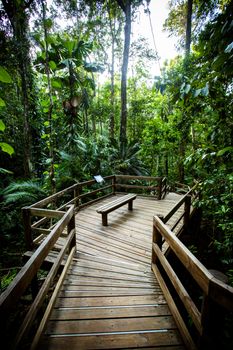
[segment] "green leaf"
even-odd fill
[[[0,81],[4,82],[5,83],[12,83],[12,80],[8,72],[1,66],[0,67]]]
[[[199,96],[202,90],[203,89],[197,89],[196,91],[195,89],[193,96],[195,97]]]
[[[6,106],[5,102],[1,97],[0,99],[0,107],[5,107]]]
[[[11,156],[14,152],[14,151],[13,147],[8,144],[9,143],[0,142],[0,146],[3,152],[7,153]]]
[[[13,172],[3,168],[0,168],[0,173],[3,174],[13,174]]]
[[[5,126],[4,122],[0,119],[0,131],[4,131],[5,130]]]
[[[191,88],[191,85],[189,84],[188,83],[185,87],[185,91],[184,89],[185,94],[188,94]]]
[[[232,51],[233,47],[233,42],[231,42],[226,48],[224,51],[226,53],[230,53]]]
[[[55,70],[57,66],[55,62],[53,61],[49,61],[49,65],[50,69]]]
[[[204,96],[208,96],[209,92],[209,86],[207,82],[206,85],[203,89],[202,87],[202,95]]]
[[[220,150],[219,152],[218,150],[217,156],[221,156],[227,152],[233,152],[233,147],[231,146],[227,146],[229,147],[225,147],[225,148]]]
[[[58,88],[58,89],[62,87],[61,81],[57,79],[52,79],[51,84],[53,88]]]

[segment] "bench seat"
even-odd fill
[[[107,221],[107,217],[108,213],[109,213],[128,203],[128,210],[133,210],[133,200],[135,200],[137,196],[136,194],[128,194],[113,201],[100,207],[96,210],[98,214],[99,213],[102,214],[102,224],[103,226],[107,226],[108,225]]]

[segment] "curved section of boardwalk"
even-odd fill
[[[77,253],[69,270],[58,297],[39,348],[44,349],[132,349],[136,348],[157,349],[184,349],[183,343],[176,325],[160,288],[150,268],[152,220],[154,214],[166,214],[174,204],[173,199],[165,201],[159,201],[143,199],[138,197],[134,202],[134,208],[132,212],[127,210],[127,206],[120,208],[109,214],[107,227],[102,226],[101,215],[95,212],[99,206],[115,198],[111,197],[94,205],[85,208],[78,213],[76,219],[77,241]]]

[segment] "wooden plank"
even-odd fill
[[[162,316],[158,317],[149,317],[127,318],[119,318],[91,320],[82,320],[64,321],[60,320],[59,322],[53,321],[49,322],[46,330],[46,334],[63,334],[92,333],[99,333],[103,332],[107,333],[112,332],[124,332],[141,330],[155,330],[172,329],[176,328],[174,320],[172,316]]]
[[[100,336],[99,334],[86,336],[73,336],[45,337],[37,349],[50,350],[85,349],[116,349],[137,347],[158,347],[170,345],[184,345],[177,331],[173,330],[169,330],[167,331],[156,331],[146,332],[148,331],[134,333],[116,334],[105,334]]]
[[[59,297],[69,298],[88,297],[96,297],[98,296],[103,297],[116,296],[114,297],[120,296],[124,296],[153,295],[157,294],[155,295],[163,294],[161,290],[160,289],[156,290],[128,290],[109,290],[105,289],[107,290],[97,290],[99,291],[93,290],[91,291],[87,290],[81,291],[83,290],[80,290],[60,291]]]
[[[83,194],[79,195],[78,199],[79,197],[79,199],[84,198],[86,197],[97,193],[103,191],[112,187],[112,185],[108,185],[104,186],[95,190],[88,192],[87,192]]]
[[[83,245],[87,247],[87,252],[89,247],[91,252],[91,250],[96,250],[96,252],[102,252],[106,254],[107,252],[111,257],[112,255],[116,256],[134,261],[138,263],[139,262],[147,264],[150,264],[150,260],[151,252],[149,252],[143,255],[144,254],[138,254],[134,252],[115,246],[108,244],[102,240],[103,241],[93,239],[80,235],[79,234],[78,245],[77,244],[78,249]]]
[[[137,180],[154,181],[158,181],[162,178],[158,177],[148,176],[143,176],[127,175],[115,175],[117,181],[118,179],[131,180]]]
[[[114,272],[108,272],[97,270],[93,270],[86,269],[88,270],[81,270],[75,274],[76,273],[68,273],[67,276],[67,280],[72,281],[70,280],[79,279],[79,276],[88,276],[89,278],[94,277],[98,277],[108,279],[120,280],[129,281],[136,281],[147,282],[151,282],[153,281],[152,277],[142,277],[136,278],[138,277],[133,275],[119,274],[114,274]]]
[[[59,218],[63,217],[66,212],[64,211],[52,210],[37,208],[30,208],[30,212],[31,216],[40,216],[48,218]]]
[[[76,278],[71,277],[71,278],[66,277],[68,278],[63,282],[66,289],[68,284],[71,288],[78,285],[81,283],[85,282],[85,283],[89,281],[90,285],[93,284],[99,283],[110,285],[127,286],[133,286],[137,285],[140,286],[142,285],[153,286],[153,282],[149,281],[141,281],[140,279],[136,280],[131,280],[123,279],[125,280],[119,279],[109,278],[105,279],[104,277],[92,277],[91,280],[89,276],[76,276]]]
[[[100,207],[96,210],[97,212],[102,214],[104,213],[108,213],[128,203],[129,203],[129,201],[135,200],[137,196],[134,194],[129,194],[122,197],[115,199],[117,200],[111,201],[111,202]]]
[[[167,316],[172,315],[167,305],[156,305],[144,306],[136,305],[138,306],[114,307],[115,308],[110,307],[106,307],[98,308],[94,307],[70,309],[53,309],[50,320],[71,320],[92,319],[106,319],[113,318],[134,317],[163,316]]]
[[[74,307],[107,306],[121,306],[126,305],[130,306],[135,305],[162,304],[166,304],[166,302],[163,295],[146,295],[144,296],[134,296],[126,297],[128,296],[110,297],[91,297],[87,298],[83,297],[77,298],[58,298],[55,306],[56,308],[61,307],[67,307],[71,308]]]
[[[130,185],[119,183],[118,184],[117,182],[116,187],[130,189],[142,189],[150,191],[154,190],[158,190],[159,187],[157,186],[139,185]]]
[[[141,264],[135,263],[122,261],[118,259],[112,259],[114,258],[108,259],[101,256],[95,256],[94,260],[93,258],[94,257],[88,254],[78,253],[77,253],[75,259],[74,257],[74,261],[76,261],[79,263],[80,261],[89,262],[95,264],[95,262],[99,262],[104,264],[108,264],[112,266],[123,267],[133,270],[140,271],[144,271],[145,267],[140,265]]]

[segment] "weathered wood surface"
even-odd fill
[[[159,201],[137,197],[134,203],[134,210],[130,211],[120,208],[114,211],[109,218],[109,227],[102,226],[101,219],[96,211],[101,203],[96,203],[79,211],[76,216],[77,250],[57,298],[38,349],[137,349],[168,349],[172,350],[185,349],[184,344],[161,288],[151,269],[151,257],[153,217],[155,214],[166,215],[178,199],[168,197],[167,201]],[[113,197],[101,201],[102,205],[113,200]],[[170,224],[174,224],[175,218]]]
[[[128,194],[111,201],[111,202],[101,206],[102,207],[97,208],[96,212],[102,214],[102,224],[103,226],[107,226],[108,225],[107,216],[109,213],[125,205],[126,204],[128,204],[128,210],[133,210],[133,200],[135,200],[137,196],[138,195],[132,194]]]

